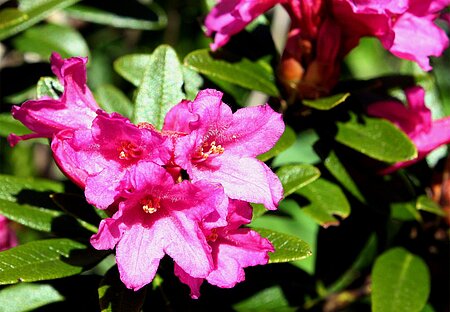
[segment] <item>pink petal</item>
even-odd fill
[[[17,238],[14,231],[10,228],[8,224],[9,222],[7,218],[2,215],[0,215],[0,251],[6,250],[15,246],[18,244]]]
[[[202,278],[194,278],[188,274],[176,264],[175,264],[174,268],[174,272],[176,276],[180,279],[181,282],[189,286],[191,291],[191,295],[190,293],[192,299],[198,299],[200,296],[200,291],[201,283],[202,285],[204,279]]]

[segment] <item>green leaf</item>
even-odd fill
[[[232,306],[234,310],[240,312],[262,312],[266,311],[289,312],[293,312],[298,309],[289,306],[289,302],[284,298],[283,292],[279,286],[275,286],[265,289],[246,299]]]
[[[7,175],[0,174],[0,199],[4,199],[9,201],[16,202],[17,200],[17,196],[21,192],[25,191],[46,192],[63,192],[63,184],[58,182],[42,179],[28,178],[24,178]]]
[[[422,195],[417,198],[416,207],[417,210],[421,210],[429,212],[440,216],[445,217],[446,215],[441,206],[432,200],[432,199],[425,195]]]
[[[34,241],[9,249],[0,253],[0,285],[22,282],[30,282],[54,279],[73,275],[81,273],[100,261],[105,256],[105,252],[98,252],[80,243],[70,239],[64,238],[53,239]]]
[[[334,95],[327,97],[323,97],[318,99],[312,100],[303,100],[303,104],[306,106],[314,108],[320,110],[328,110],[344,102],[350,95],[350,93],[341,93],[339,94]]]
[[[285,131],[277,142],[274,147],[265,153],[258,156],[257,158],[262,161],[266,161],[276,156],[291,146],[295,142],[296,138],[296,137],[295,133],[291,127],[287,126],[286,125]]]
[[[141,289],[138,291],[134,291],[126,288],[122,281],[120,280],[117,266],[113,266],[106,274],[100,284],[98,290],[100,309],[103,312],[112,312],[116,311],[131,312],[140,312],[144,301],[146,292],[146,288]]]
[[[319,178],[321,172],[315,167],[310,165],[304,164],[292,164],[283,166],[276,171],[276,173],[280,180],[283,186],[284,192],[284,197],[286,197],[294,192]]]
[[[143,69],[145,72],[141,83],[136,92],[134,113],[132,121],[136,123],[141,122],[147,122],[152,124],[158,129],[162,128],[165,116],[169,109],[176,105],[184,98],[184,94],[181,89],[183,84],[183,76],[182,67],[178,60],[176,53],[170,46],[162,45],[156,49],[152,55],[151,62]]]
[[[31,131],[20,122],[19,121],[14,119],[10,113],[4,113],[0,114],[0,136],[7,137],[10,133],[14,133],[18,135],[21,135],[31,133]],[[1,190],[1,185],[0,188]]]
[[[0,292],[0,307],[2,312],[21,312],[30,311],[51,303],[63,301],[64,297],[53,287],[51,285],[45,284],[21,283],[4,288]]]
[[[257,62],[253,62],[245,58],[229,61],[217,57],[217,54],[212,55],[208,49],[194,51],[187,55],[184,60],[185,65],[207,76],[223,80],[240,86],[248,89],[261,91],[271,96],[278,96],[279,92],[275,84],[275,80],[274,75],[270,68]]]
[[[125,79],[133,84],[134,86],[139,87],[143,80],[145,70],[149,65],[152,60],[152,54],[130,54],[121,57],[115,60],[113,66],[117,73]]]
[[[376,260],[372,273],[372,310],[375,312],[410,312],[421,311],[424,307],[427,301],[430,291],[430,278],[428,269],[425,263],[421,258],[410,253],[402,248],[393,248],[384,253]]]
[[[272,165],[276,167],[281,166],[287,164],[297,163],[310,164],[315,164],[320,162],[321,160],[315,151],[313,147],[319,138],[315,131],[311,129],[308,129],[297,134],[296,140],[294,144],[284,151],[282,152],[273,159]]]
[[[312,255],[312,253],[308,244],[302,240],[295,236],[278,232],[273,231],[268,229],[256,228],[252,228],[256,231],[262,236],[268,239],[274,245],[275,252],[270,254],[270,258],[269,263],[276,263],[287,262],[304,259]]]
[[[73,28],[55,24],[47,24],[40,26],[36,26],[27,30],[16,38],[13,41],[15,48],[22,52],[33,52],[39,54],[44,59],[48,59],[52,52],[56,51],[64,58],[75,56],[89,56],[89,49],[86,42],[81,34]]]
[[[408,201],[404,202],[394,202],[390,203],[390,217],[397,220],[404,221],[411,221],[415,220],[419,222],[422,222],[422,218],[420,214],[416,208],[414,204],[414,202]]]
[[[365,203],[365,200],[358,187],[334,151],[331,151],[327,158],[325,159],[324,164],[329,171],[342,185],[348,191],[357,199],[362,203]]]
[[[192,100],[195,98],[200,89],[203,84],[203,78],[195,71],[183,65],[182,65],[184,84],[184,90],[186,94],[187,99]]]
[[[9,13],[2,13],[0,25],[0,40],[3,40],[28,28],[49,16],[49,15],[55,11],[69,6],[81,0],[45,0],[43,1],[34,1],[35,3],[26,7],[22,5],[20,11],[18,12],[13,12],[8,9]],[[2,18],[7,17],[7,20]],[[23,13],[21,16],[19,12]]]
[[[96,89],[95,93],[95,97],[98,103],[105,111],[110,112],[117,112],[126,117],[129,118],[131,117],[133,109],[133,105],[126,95],[119,89],[112,85],[102,85]]]
[[[12,27],[25,21],[29,18],[27,14],[15,8],[6,8],[0,11],[0,33],[3,29]]]
[[[167,17],[164,11],[156,3],[152,3],[146,6],[157,15],[158,21],[151,21],[144,19],[140,19],[117,15],[113,13],[101,10],[96,8],[83,5],[77,5],[70,7],[65,10],[68,14],[70,16],[77,19],[89,22],[107,25],[119,28],[123,28],[143,30],[157,30],[165,28],[167,24]]]
[[[36,89],[36,95],[38,99],[44,96],[46,96],[50,97],[54,99],[58,99],[60,97],[60,93],[64,92],[64,88],[61,84],[57,78],[51,77],[41,77],[37,84]]]
[[[324,227],[327,227],[331,225],[338,225],[339,221],[332,215],[337,215],[345,219],[350,213],[350,206],[342,190],[335,184],[323,179],[319,179],[311,183],[296,191],[296,193],[306,197],[310,202],[307,206],[303,208],[303,211],[311,216],[317,222]]]
[[[368,156],[381,161],[390,162],[394,162],[410,160],[417,157],[417,151],[414,144],[410,140],[405,133],[404,133],[391,123],[383,119],[362,117],[363,123],[358,123],[354,117],[349,122],[337,122],[338,131],[336,137],[337,141]]]

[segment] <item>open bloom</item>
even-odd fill
[[[206,220],[217,209],[226,209],[228,202],[221,186],[217,184],[209,184],[202,182],[193,183],[186,181],[176,184],[170,174],[163,168],[153,163],[147,162],[141,162],[132,167],[127,183],[128,195],[123,196],[127,198],[120,203],[118,211],[110,218],[102,220],[100,224],[99,232],[90,238],[92,245],[98,249],[113,249],[116,245],[116,259],[121,279],[127,287],[136,290],[151,282],[157,270],[160,261],[166,253],[189,275],[194,278],[206,278],[213,269],[213,260],[211,254],[211,249],[199,225],[202,220]],[[217,219],[215,224],[224,224],[223,220]]]
[[[17,240],[16,236],[14,232],[11,228],[9,228],[8,222],[9,222],[7,218],[1,215],[0,216],[0,251],[6,250],[13,247],[17,245]]]
[[[240,226],[250,223],[252,214],[251,206],[248,203],[236,200],[231,200],[229,206],[229,213],[227,219],[228,223],[225,227],[212,228],[204,226],[203,231],[212,250],[212,255],[214,268],[205,279],[211,284],[223,288],[229,288],[233,287],[238,283],[244,281],[245,277],[244,267],[267,264],[269,259],[268,252],[274,252],[272,244],[266,239],[261,237],[257,232],[248,228],[243,228]],[[175,264],[175,274],[179,277],[181,281],[189,286],[191,290],[191,296],[196,299],[200,296],[200,287],[204,279],[200,278],[195,278],[188,274],[179,266]]]
[[[440,119],[432,121],[431,112],[425,105],[424,99],[425,91],[420,87],[413,87],[405,91],[407,102],[407,107],[400,102],[392,100],[378,102],[370,105],[367,109],[368,114],[374,116],[387,119],[393,123],[406,133],[416,146],[418,153],[418,157],[412,160],[397,163],[385,169],[382,173],[386,174],[417,162],[425,157],[429,153],[438,147],[450,142],[450,117]]]
[[[183,101],[171,109],[166,116],[163,130],[177,131],[185,134],[177,139],[175,145],[174,160],[177,165],[186,170],[193,182],[203,180],[223,185],[225,192],[229,198],[264,204],[268,209],[275,209],[282,197],[283,191],[281,184],[277,176],[262,162],[254,157],[269,150],[276,142],[284,131],[284,125],[281,115],[275,112],[267,105],[239,109],[233,114],[229,106],[222,102],[222,93],[216,90],[208,89],[199,92],[194,101]]]
[[[12,146],[16,144],[21,140],[42,137],[50,138],[59,131],[66,129],[71,129],[90,128],[92,121],[96,116],[96,112],[99,108],[86,84],[86,66],[87,58],[79,57],[75,57],[67,59],[62,59],[57,53],[53,53],[50,58],[52,70],[64,87],[64,91],[62,95],[59,99],[55,99],[48,97],[44,97],[40,99],[27,101],[20,106],[13,106],[12,111],[13,117],[21,122],[35,133],[19,136],[11,133],[8,139]]]
[[[92,129],[67,130],[57,133],[52,141],[52,148],[55,160],[66,175],[79,185],[85,188],[85,193],[87,200],[98,208],[105,209],[119,197],[122,191],[121,184],[132,167],[141,161],[153,162],[162,166],[171,158],[171,142],[154,129],[150,127],[143,127],[134,125],[126,118],[116,113],[109,114],[99,110],[98,115],[92,123]]]

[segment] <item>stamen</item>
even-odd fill
[[[216,229],[212,229],[210,234],[206,237],[207,241],[211,242],[215,242],[217,239],[219,235],[218,236],[217,231]]]
[[[205,142],[197,152],[195,156],[196,160],[202,161],[208,159],[210,156],[223,154],[225,150],[225,148],[220,145],[216,145],[215,141],[210,142],[212,143]],[[207,150],[206,152],[204,151]]]
[[[140,200],[140,204],[142,205],[142,208],[146,213],[151,214],[155,213],[160,207],[160,200],[161,199],[157,198],[146,197]]]
[[[132,159],[141,158],[141,157],[143,153],[142,149],[135,144],[129,141],[122,141],[121,140],[120,145],[117,149],[119,153],[119,159],[124,160],[128,160]]]

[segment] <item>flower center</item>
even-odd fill
[[[216,229],[212,229],[210,234],[206,237],[206,240],[209,242],[215,242],[217,239],[219,235],[218,236],[217,231]]]
[[[216,145],[216,141],[213,141],[209,143],[207,142],[203,143],[201,147],[199,149],[194,156],[194,158],[198,161],[203,161],[207,159],[211,156],[214,156],[222,154],[226,150],[220,145]]]
[[[140,202],[139,202],[142,206],[143,211],[149,214],[152,214],[156,212],[160,207],[160,200],[159,198],[155,198],[149,197],[147,196],[140,200]]]
[[[117,149],[119,153],[119,159],[124,160],[129,160],[139,158],[141,158],[143,153],[142,149],[134,143],[133,143],[129,141],[122,141],[121,140],[120,145]]]

